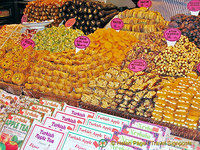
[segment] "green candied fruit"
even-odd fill
[[[84,34],[81,30],[77,29],[76,30],[74,29],[67,28],[63,25],[56,27],[54,26],[50,28],[46,28],[43,30],[38,32],[34,37],[34,39],[33,39],[36,45],[35,48],[37,50],[48,50],[52,52],[60,52],[65,50],[66,49],[75,49],[74,42],[75,39],[80,36],[83,36]]]

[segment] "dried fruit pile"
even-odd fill
[[[91,50],[91,54],[94,53],[102,55],[102,58],[106,58],[105,59],[109,58],[109,59],[111,58],[112,63],[120,65],[123,59],[125,58],[126,54],[137,41],[135,37],[131,35],[130,35],[126,32],[122,31],[118,32],[115,30],[110,28],[108,29],[99,29],[97,30],[93,33],[87,36],[89,37],[91,42],[88,48],[89,49]],[[92,52],[93,51],[95,52]]]
[[[34,37],[34,39],[33,39],[36,45],[35,48],[35,50],[48,50],[52,52],[60,52],[65,50],[66,49],[75,49],[74,40],[78,37],[84,35],[84,33],[80,30],[68,29],[64,27],[64,25],[63,25],[59,27],[56,27],[46,28],[43,30],[38,32]]]
[[[179,126],[186,127],[192,129],[197,129],[197,126],[200,115],[200,93],[199,89],[200,85],[200,79],[195,72],[193,72],[188,74],[187,73],[187,77],[178,78],[176,79],[172,79],[164,84],[164,88],[160,91],[157,92],[157,98],[155,101],[155,108],[152,114],[152,119],[169,123]]]
[[[195,15],[188,16],[181,14],[177,14],[179,15],[176,15],[172,17],[171,16],[171,21],[169,25],[171,27],[178,28],[183,33],[181,34],[188,37],[190,42],[194,42],[199,49],[200,47],[200,26],[199,28],[200,22],[200,16],[193,16]]]
[[[142,8],[137,8],[129,10],[126,10],[120,13],[119,14],[119,18],[121,18],[123,20],[124,24],[123,30],[127,31],[131,31],[131,35],[132,34],[138,39],[144,39],[146,34],[153,32],[162,32],[166,27],[168,23],[169,22],[165,21],[161,14],[158,12],[151,11],[144,7],[140,7]]]

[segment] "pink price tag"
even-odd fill
[[[35,45],[35,44],[33,40],[29,39],[25,39],[21,41],[21,44],[24,49],[31,45],[34,49]]]
[[[200,62],[197,66],[197,71],[200,72]]]
[[[21,23],[29,21],[28,20],[28,16],[27,15],[23,15],[21,19]]]
[[[76,20],[75,18],[70,18],[72,19],[67,20],[65,24],[65,27],[71,27],[75,24]]]
[[[145,70],[147,67],[147,62],[145,60],[141,59],[138,59],[133,61],[129,64],[128,68],[132,71],[137,72]]]
[[[122,20],[118,18],[113,18],[115,19],[112,19],[111,23],[111,27],[116,30],[121,30],[123,28],[124,24]]]
[[[76,47],[80,49],[83,49],[89,46],[90,42],[90,39],[88,37],[84,36],[80,36],[76,38],[74,42],[75,46]]]
[[[200,1],[198,0],[191,0],[187,5],[188,10],[193,11],[200,11]]]
[[[165,39],[172,42],[173,41],[178,41],[180,39],[181,35],[181,31],[178,29],[174,28],[171,28],[167,29],[164,33],[164,35]]]
[[[139,0],[137,4],[139,8],[140,7],[144,7],[148,8],[151,7],[152,3],[151,0]]]

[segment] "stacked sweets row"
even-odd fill
[[[72,18],[76,18],[76,22],[73,26],[73,28],[81,29],[85,34],[88,34],[94,32],[97,28],[101,28],[105,26],[114,16],[118,14],[118,9],[115,5],[111,4],[106,4],[102,2],[95,2],[88,0],[85,1],[81,0],[59,1],[48,2],[47,0],[41,1],[37,0],[33,2],[29,2],[24,12],[28,17],[28,21],[31,22],[37,22],[54,19],[54,23],[51,25],[55,26],[59,26],[59,25],[64,19],[65,23],[68,19]]]

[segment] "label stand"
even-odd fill
[[[177,41],[168,41],[167,39],[167,45],[170,46],[175,46],[175,45]]]
[[[198,16],[199,12],[200,11],[189,11],[191,12],[191,16],[192,15]]]

